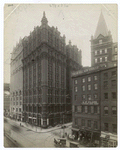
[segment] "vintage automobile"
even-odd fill
[[[74,140],[75,139],[75,135],[68,134],[68,139],[70,140]]]
[[[79,147],[79,143],[75,142],[70,142],[70,143],[69,147],[73,147],[71,148],[77,147],[78,148]]]
[[[65,138],[61,138],[57,139],[54,138],[54,142],[56,147],[65,147],[66,145],[66,139]]]

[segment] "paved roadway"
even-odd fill
[[[58,138],[62,135],[63,131],[63,129],[60,129],[45,133],[37,133],[28,129],[24,127],[22,127],[15,123],[15,121],[8,119],[7,120],[4,124],[4,128],[5,132],[9,135],[18,143],[23,147],[27,147],[27,148],[31,147],[32,149],[32,147],[36,148],[40,147],[42,148],[47,147],[47,148],[51,147],[51,148],[55,147],[54,144],[54,138]],[[71,130],[70,128],[66,128],[65,131],[70,132]],[[67,146],[69,146],[69,142],[67,140]],[[14,145],[10,145],[10,147],[12,146]],[[9,146],[9,144],[6,145]],[[5,140],[6,142],[6,137]],[[6,143],[8,143],[7,141]]]
[[[13,148],[17,147],[8,137],[4,136],[4,146],[5,148],[9,148],[9,147]]]

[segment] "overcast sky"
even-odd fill
[[[40,26],[41,24],[41,20],[43,15],[43,11],[45,11],[47,19],[48,19],[48,25],[56,27],[57,25],[59,32],[60,30],[61,35],[65,34],[66,38],[66,45],[70,39],[73,45],[77,45],[78,48],[82,50],[82,62],[83,66],[89,66],[91,65],[90,44],[91,35],[94,35],[97,26],[98,20],[102,9],[102,11],[108,28],[111,32],[113,37],[113,41],[117,43],[117,24],[118,16],[117,5],[113,4],[99,4],[95,5],[91,4],[85,5],[87,4],[81,4],[72,5],[74,4],[64,5],[66,4],[60,5],[56,4],[56,5],[51,4],[53,5],[45,4],[47,5],[35,4],[19,4],[7,5],[7,3],[4,7],[4,82],[10,82],[10,59],[13,48],[19,40],[20,36],[22,38],[29,35],[30,31],[33,31],[35,25],[36,26]]]

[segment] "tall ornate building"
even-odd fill
[[[71,86],[69,90],[69,82],[71,82],[70,73],[73,70],[77,70],[81,68],[81,50],[79,53],[76,46],[68,45],[66,47],[65,39],[65,35],[61,36],[57,28],[51,27],[48,25],[48,21],[46,17],[44,11],[40,27],[35,27],[33,32],[31,32],[29,36],[24,38],[23,41],[23,92],[23,121],[31,123],[39,126],[46,127],[50,125],[52,126],[66,121],[70,121],[72,117],[71,112],[71,104],[72,106],[70,94]]]
[[[101,12],[97,26],[94,36],[95,37],[91,36],[91,66],[95,66],[101,64],[106,64],[110,62],[114,62],[115,67],[117,64],[117,43],[113,43],[113,41],[112,36],[110,30],[109,32],[104,18],[102,12]]]

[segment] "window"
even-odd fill
[[[88,82],[92,81],[91,80],[91,77],[88,77]]]
[[[105,48],[105,53],[107,53],[107,48]]]
[[[98,105],[97,110],[98,115],[99,113],[99,111],[100,109]]]
[[[83,106],[77,106],[77,112],[80,112],[81,114],[81,107]]]
[[[79,124],[78,123],[78,119],[76,117],[75,119],[75,125]]]
[[[97,55],[97,49],[95,52],[95,55]]]
[[[95,63],[97,63],[97,58],[95,58]]]
[[[117,133],[117,125],[116,124],[112,124],[113,132]]]
[[[113,77],[117,75],[117,72],[116,71],[112,71],[111,75],[112,73],[112,77]]]
[[[19,108],[19,112],[21,112],[21,108]]]
[[[106,105],[104,108],[104,115],[108,115],[108,107]]]
[[[107,72],[103,74],[104,78],[104,80],[108,79],[108,73]]]
[[[82,86],[82,90],[85,91],[85,86]]]
[[[114,58],[114,60],[117,60],[117,55],[115,55]]]
[[[91,113],[94,113],[94,108],[95,107],[91,106]]]
[[[18,108],[16,108],[16,112],[18,112]]]
[[[94,129],[98,129],[98,122],[96,121],[94,121]]]
[[[95,90],[99,88],[98,87],[97,84],[94,84],[94,88]]]
[[[102,62],[102,58],[100,58],[100,62]]]
[[[84,126],[85,126],[85,120],[83,118],[81,121],[81,125]]]
[[[104,123],[104,131],[108,131],[108,123]]]
[[[85,105],[85,113],[87,113],[88,109],[87,105],[86,107]]]
[[[116,106],[113,106],[112,109],[112,115],[117,115],[117,110]]]
[[[100,49],[100,54],[102,54],[102,49]]]
[[[102,40],[99,40],[99,44],[102,44]]]
[[[75,92],[79,91],[78,90],[76,86],[75,88]]]
[[[75,112],[77,112],[77,106],[75,106]]]
[[[88,95],[88,100],[91,100],[91,95]]]
[[[98,98],[98,94],[94,94],[94,98],[97,99]]]
[[[86,112],[85,111],[85,106],[82,106],[82,113]]]
[[[108,99],[108,93],[104,93],[104,99]]]
[[[82,100],[85,100],[85,95],[82,95]]]
[[[118,48],[115,48],[114,51],[117,52],[118,50]]]
[[[117,97],[117,96],[116,92],[112,92],[112,99],[116,99]]]
[[[116,84],[116,80],[112,80],[111,83],[112,86],[116,86],[117,82]]]
[[[77,95],[75,95],[75,101],[77,101]]]
[[[91,106],[88,106],[88,113],[91,113]]]
[[[77,84],[77,80],[76,79],[74,83]]]
[[[105,61],[107,61],[107,57],[105,57]]]
[[[97,106],[94,106],[94,113],[97,113]]]
[[[85,78],[83,78],[82,80],[83,84],[85,82]]]
[[[104,85],[103,85],[105,89],[108,88],[108,81],[104,81]]]
[[[88,85],[88,90],[91,90],[91,85]]]
[[[97,76],[94,76],[94,80],[96,81],[97,80]]]
[[[88,120],[88,127],[91,127],[91,120]]]

